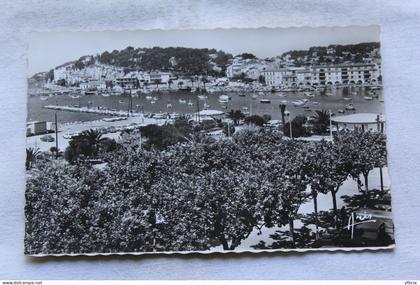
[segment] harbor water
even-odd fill
[[[86,107],[100,107],[117,110],[129,110],[130,107],[134,112],[156,113],[170,113],[191,114],[204,109],[219,110],[227,112],[231,110],[242,110],[249,115],[271,115],[272,119],[281,119],[279,104],[285,104],[292,117],[303,115],[307,116],[314,115],[315,110],[330,110],[339,116],[338,110],[345,110],[341,114],[364,113],[384,113],[382,90],[375,90],[377,98],[366,98],[371,90],[367,87],[357,86],[355,87],[333,88],[315,92],[265,92],[261,95],[257,92],[237,92],[211,93],[200,94],[183,91],[166,93],[158,92],[133,96],[131,102],[129,96],[125,95],[115,96],[87,95],[71,96],[67,95],[33,96],[28,96],[28,121],[53,121],[55,111],[43,108],[47,105],[52,105]],[[98,120],[110,116],[100,114],[60,111],[58,117],[59,123],[63,123]],[[220,103],[218,97],[223,94],[231,97],[227,103]],[[295,106],[292,102],[307,99],[305,106]],[[352,104],[356,110],[346,110],[347,104]],[[260,99],[266,99],[266,103],[262,103]]]

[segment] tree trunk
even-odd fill
[[[368,193],[368,189],[369,191],[368,186],[368,171],[367,173],[363,173],[365,185],[365,190],[367,196]]]
[[[313,197],[314,205],[315,219],[316,235],[316,240],[320,239],[319,238],[319,226],[318,211],[317,198],[317,194],[315,191],[312,195]]]
[[[224,250],[230,250],[230,248],[227,241],[224,236],[223,234],[220,238],[220,240],[222,244]]]
[[[380,173],[380,178],[381,190],[381,194],[383,197],[384,193],[384,189],[383,176],[383,170],[381,166],[379,169]]]
[[[336,195],[337,191],[331,191],[332,199],[333,203],[334,219],[334,227],[337,227],[338,225],[338,219],[337,206]]]
[[[367,207],[369,203],[369,194],[368,190],[369,192],[368,181],[368,176],[369,172],[365,173],[363,173],[365,185],[365,195],[366,199],[365,200],[366,202],[365,203]]]
[[[292,245],[294,249],[296,244],[296,239],[294,229],[294,221],[293,219],[289,219],[289,228],[290,234],[292,238]]]

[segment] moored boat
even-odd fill
[[[225,95],[220,95],[218,99],[219,102],[222,103],[228,103],[229,99],[229,96]]]
[[[347,104],[345,108],[347,110],[355,110],[355,109],[354,105],[350,103],[351,104]]]

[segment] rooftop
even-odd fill
[[[385,122],[385,118],[384,115],[380,114],[370,113],[356,113],[358,114],[353,114],[334,117],[330,120],[337,123],[354,124],[374,124],[378,122],[378,118],[379,118],[379,122]]]

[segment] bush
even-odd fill
[[[235,131],[235,126],[232,124],[224,123],[223,126],[223,132],[225,135],[226,136],[231,136],[235,133],[236,129]]]
[[[294,138],[308,136],[309,132],[308,131],[304,125],[307,121],[306,117],[302,116],[296,116],[292,121],[292,134]],[[290,137],[290,121],[283,126],[283,131],[284,135]]]
[[[253,115],[245,118],[245,123],[249,125],[253,125],[262,127],[264,125],[265,121],[263,117],[257,115]]]

